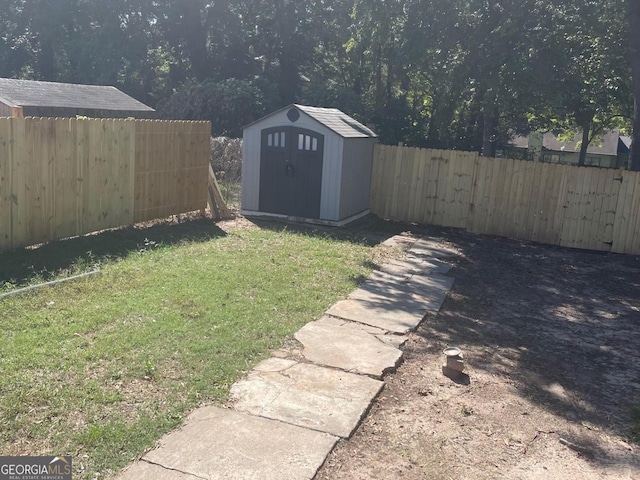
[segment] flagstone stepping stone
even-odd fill
[[[118,479],[123,480],[191,480],[195,479],[220,480],[258,478],[262,480],[312,479],[337,441],[337,437],[273,420],[211,406],[195,410],[180,429],[165,436],[160,442],[160,446],[144,455],[141,461],[128,468]]]
[[[392,344],[402,342],[407,337],[396,335],[385,335],[386,331],[373,327],[325,316],[319,320],[308,323],[295,334],[295,338],[304,345],[303,356],[308,360],[317,364],[325,365],[360,374],[369,375],[380,378],[387,372],[396,368],[402,357],[402,351]],[[391,340],[392,336],[400,338]]]
[[[383,329],[391,332],[403,334],[413,330],[419,325],[427,311],[423,303],[407,295],[403,298],[393,299],[382,297],[378,300],[369,300],[349,299],[340,301],[334,304],[326,313],[332,316],[361,323]]]
[[[413,245],[408,251],[412,254],[426,257],[443,258],[453,257],[459,255],[459,251],[454,248],[441,243],[442,240],[430,238],[421,238],[413,244]]]
[[[446,274],[451,270],[452,266],[449,264],[437,259],[433,258],[426,260],[422,258],[413,256],[409,256],[402,261],[392,261],[381,266],[380,271],[389,274],[403,276],[403,275],[420,273],[423,274],[428,273],[430,274],[435,273]]]
[[[424,310],[437,312],[440,308],[453,283],[453,278],[435,274],[431,275],[406,275],[401,277],[387,274],[382,272],[374,272],[360,287],[352,292],[348,298],[367,301],[373,304],[381,304],[390,301],[406,305],[409,309],[414,302],[417,311]]]
[[[234,408],[239,411],[272,419],[348,438],[356,428],[375,397],[384,386],[383,382],[367,377],[329,368],[278,358],[271,358],[262,362],[255,367],[246,380],[238,382],[231,387],[231,399],[236,402]]]

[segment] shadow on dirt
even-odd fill
[[[588,252],[489,237],[473,236],[459,231],[438,231],[463,254],[453,259],[454,268],[449,274],[456,279],[453,288],[438,315],[427,319],[416,332],[426,340],[417,344],[426,353],[435,354],[447,345],[459,346],[468,353],[471,370],[478,369],[507,378],[522,397],[588,430],[598,430],[630,438],[634,429],[633,408],[640,405],[640,320],[640,260],[633,256]],[[581,438],[565,438],[566,445],[588,458],[597,458],[602,452],[597,444]],[[420,355],[420,351],[407,351],[408,356]]]

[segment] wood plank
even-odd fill
[[[633,204],[631,210],[631,216],[635,222],[632,235],[627,239],[627,246],[626,250],[628,254],[639,255],[640,253],[640,174],[637,172],[631,172],[635,178],[635,192],[633,200]]]
[[[587,212],[590,206],[591,197],[590,190],[590,186],[593,169],[592,167],[582,167],[579,171],[583,175],[579,175],[577,187],[578,191],[578,205],[576,219],[576,228],[573,243],[574,248],[584,248],[585,241],[584,236],[589,228],[589,217]]]
[[[532,226],[535,220],[535,205],[534,186],[538,181],[536,167],[539,163],[529,161],[524,162],[525,170],[524,168],[523,189],[522,196],[520,202],[520,211],[516,218],[516,237],[529,240],[531,236]]]
[[[484,183],[481,181],[486,173],[485,164],[481,164],[478,155],[473,160],[474,164],[473,175],[471,179],[471,191],[469,194],[469,215],[467,219],[467,230],[474,233],[477,229],[479,198],[482,198]]]
[[[83,121],[87,122],[87,137],[88,149],[83,170],[85,177],[83,188],[83,203],[85,207],[83,210],[83,232],[90,232],[99,230],[103,224],[102,219],[101,205],[104,199],[104,184],[107,179],[105,172],[106,161],[104,148],[105,140],[106,121],[101,119],[84,119]]]
[[[530,204],[530,215],[529,228],[527,232],[527,237],[533,241],[539,241],[542,219],[545,215],[544,206],[544,201],[548,196],[547,184],[548,178],[548,170],[542,162],[534,162],[534,169],[533,180]]]
[[[512,207],[509,210],[509,226],[510,232],[509,236],[515,238],[520,238],[518,233],[521,228],[523,203],[524,187],[527,161],[513,160],[515,168],[515,177],[512,183],[511,198],[510,202]]]
[[[469,168],[468,162],[469,158],[465,152],[457,151],[453,151],[451,158],[451,188],[449,194],[449,202],[447,203],[446,226],[458,228],[465,228],[468,215],[469,195],[470,195],[472,171],[473,167]]]
[[[621,185],[621,181],[617,180],[622,178],[622,170],[612,170],[606,180],[603,201],[602,214],[604,217],[601,221],[604,225],[602,234],[603,242],[607,244],[610,252],[613,245],[613,238],[617,205]]]
[[[631,221],[630,217],[635,179],[629,172],[625,171],[620,178],[622,179],[618,196],[615,216],[611,251],[618,253],[625,253],[627,232],[630,227]]]
[[[394,147],[394,155],[392,179],[392,189],[386,201],[386,206],[385,210],[387,213],[387,218],[399,219],[396,217],[397,209],[397,198],[400,187],[400,183],[402,163],[403,147]]]
[[[503,181],[502,176],[504,171],[499,170],[506,164],[500,159],[483,157],[485,158],[489,167],[487,174],[489,175],[489,187],[485,195],[485,204],[486,214],[483,224],[478,233],[491,234],[496,231],[496,226],[499,221],[499,212],[497,212],[497,205],[499,201]]]
[[[409,201],[409,192],[411,188],[411,176],[412,164],[411,166],[413,149],[408,147],[397,147],[401,150],[401,155],[399,159],[399,172],[396,180],[396,184],[394,208],[392,213],[392,217],[405,222],[409,221],[408,213]]]
[[[13,201],[12,178],[13,177],[12,166],[13,161],[12,154],[12,148],[13,140],[11,119],[7,118],[0,118],[0,221],[0,252],[11,248],[12,242],[12,207]]]
[[[458,188],[456,192],[457,196],[456,223],[458,228],[467,228],[469,224],[472,191],[474,187],[474,180],[476,168],[476,162],[477,154],[473,152],[460,152],[459,156],[461,164],[461,168],[459,176]]]
[[[421,154],[420,149],[415,148],[412,152],[411,165],[410,188],[409,193],[408,222],[417,222],[417,206],[420,200],[419,193],[422,189],[420,173],[420,162]]]
[[[550,212],[549,220],[544,237],[547,243],[560,246],[562,231],[564,227],[565,213],[567,198],[567,186],[571,170],[571,167],[564,165],[551,165],[551,170],[554,171],[553,180],[553,192],[549,200],[549,206]]]
[[[28,229],[27,169],[27,158],[29,152],[26,135],[26,126],[27,120],[20,118],[11,119],[13,144],[11,149],[12,167],[12,192],[13,194],[11,206],[11,248],[16,248],[25,246],[31,244]]]
[[[538,242],[544,242],[546,238],[548,227],[554,214],[554,210],[550,203],[550,199],[558,185],[553,181],[557,179],[557,172],[554,172],[553,165],[536,162],[536,166],[541,168],[539,184],[537,191],[536,206],[536,214],[537,214],[532,233],[532,240]]]
[[[393,163],[393,158],[390,150],[387,146],[383,146],[382,153],[384,158],[380,166],[380,197],[378,203],[378,207],[377,215],[385,219],[389,218],[388,212],[386,210],[387,199],[390,194],[390,189],[392,189],[392,180],[390,177],[389,171]]]
[[[436,194],[436,198],[433,224],[441,226],[451,226],[446,220],[448,215],[450,215],[450,205],[452,202],[453,193],[454,167],[452,160],[452,156],[456,153],[452,151],[445,151],[439,150],[438,154],[442,162],[439,167],[439,171]]]
[[[560,245],[573,248],[575,240],[575,234],[577,226],[578,208],[579,199],[578,186],[579,177],[583,175],[583,167],[569,167],[569,173],[567,179],[567,184],[566,191],[567,191],[564,215],[563,227],[560,240]]]
[[[380,201],[384,196],[383,185],[384,185],[382,173],[383,173],[383,166],[385,149],[384,145],[376,144],[375,143],[373,151],[372,176],[370,196],[370,209],[373,214],[382,217],[384,216],[381,211],[380,205]]]
[[[629,226],[625,238],[623,252],[629,254],[639,253],[640,249],[638,231],[640,228],[640,221],[638,217],[640,216],[640,175],[636,172],[629,172],[629,190],[634,193],[628,197],[631,203],[629,213]]]
[[[91,123],[88,119],[76,120],[76,168],[78,177],[78,181],[76,185],[76,232],[79,234],[87,232],[85,223],[86,219],[86,211],[88,206],[85,200],[85,193],[90,187],[90,181],[91,171],[89,170],[90,144],[90,127]]]
[[[426,158],[426,149],[418,149],[415,158],[415,164],[417,165],[416,178],[416,186],[414,204],[414,208],[412,214],[413,221],[419,223],[423,217],[423,209],[425,208],[424,195],[427,180],[425,177],[427,159]]]
[[[501,168],[504,167],[504,176],[500,179],[502,183],[498,185],[498,194],[496,197],[496,203],[495,207],[496,211],[495,221],[493,234],[508,237],[510,233],[509,223],[511,220],[509,213],[511,211],[513,203],[511,198],[514,184],[517,165],[514,160],[506,159],[498,159],[501,164]]]
[[[29,236],[29,241],[36,244],[48,241],[51,233],[50,204],[50,183],[52,175],[49,155],[50,145],[49,134],[50,120],[46,118],[39,118],[27,123],[26,134],[32,161],[25,162],[27,173],[27,220]]]
[[[75,119],[56,119],[53,124],[55,140],[52,153],[53,157],[52,200],[52,228],[50,240],[54,240],[76,235],[76,183],[78,178],[77,171],[77,164],[75,156]]]
[[[423,223],[428,224],[433,224],[436,216],[436,208],[438,200],[438,194],[440,179],[440,169],[444,164],[444,158],[439,155],[439,150],[427,149],[425,152],[426,162],[425,166],[426,170],[426,193],[424,197]]]
[[[608,246],[603,243],[605,241],[602,237],[602,220],[604,217],[602,209],[606,182],[610,172],[609,169],[597,169],[592,180],[591,191],[591,199],[590,220],[591,224],[586,239],[585,248],[597,250],[609,250]]]
[[[389,167],[388,163],[391,162],[391,154],[387,146],[382,146],[382,154],[384,157],[381,163],[379,172],[380,176],[380,191],[378,203],[378,215],[382,218],[388,218],[388,212],[386,212],[386,203],[389,192],[389,184],[388,171]]]

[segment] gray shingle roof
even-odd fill
[[[84,85],[0,78],[0,101],[12,107],[37,107],[72,108],[111,111],[130,111],[153,112],[153,109],[129,96],[112,86],[106,86]]]
[[[333,108],[313,107],[296,104],[291,104],[242,127],[246,128],[274,115],[281,112],[294,108],[333,131],[337,134],[345,138],[376,138],[377,134],[367,127],[343,112],[337,109]]]
[[[294,104],[295,107],[339,135],[346,138],[369,138],[378,136],[372,130],[336,108],[327,108],[313,107]]]
[[[588,146],[587,153],[616,156],[618,152],[618,145],[619,131],[614,130],[606,133],[599,139],[601,143],[597,140]],[[578,133],[574,136],[573,141],[567,142],[560,142],[553,133],[545,133],[543,137],[543,147],[549,151],[580,152],[578,142],[581,142],[582,134]],[[528,148],[528,137],[520,136],[516,136],[509,142],[512,146],[520,148]]]

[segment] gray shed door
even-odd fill
[[[259,205],[260,211],[309,218],[320,218],[320,212],[324,136],[310,130],[292,127],[276,127],[262,130],[261,137],[260,179]]]

